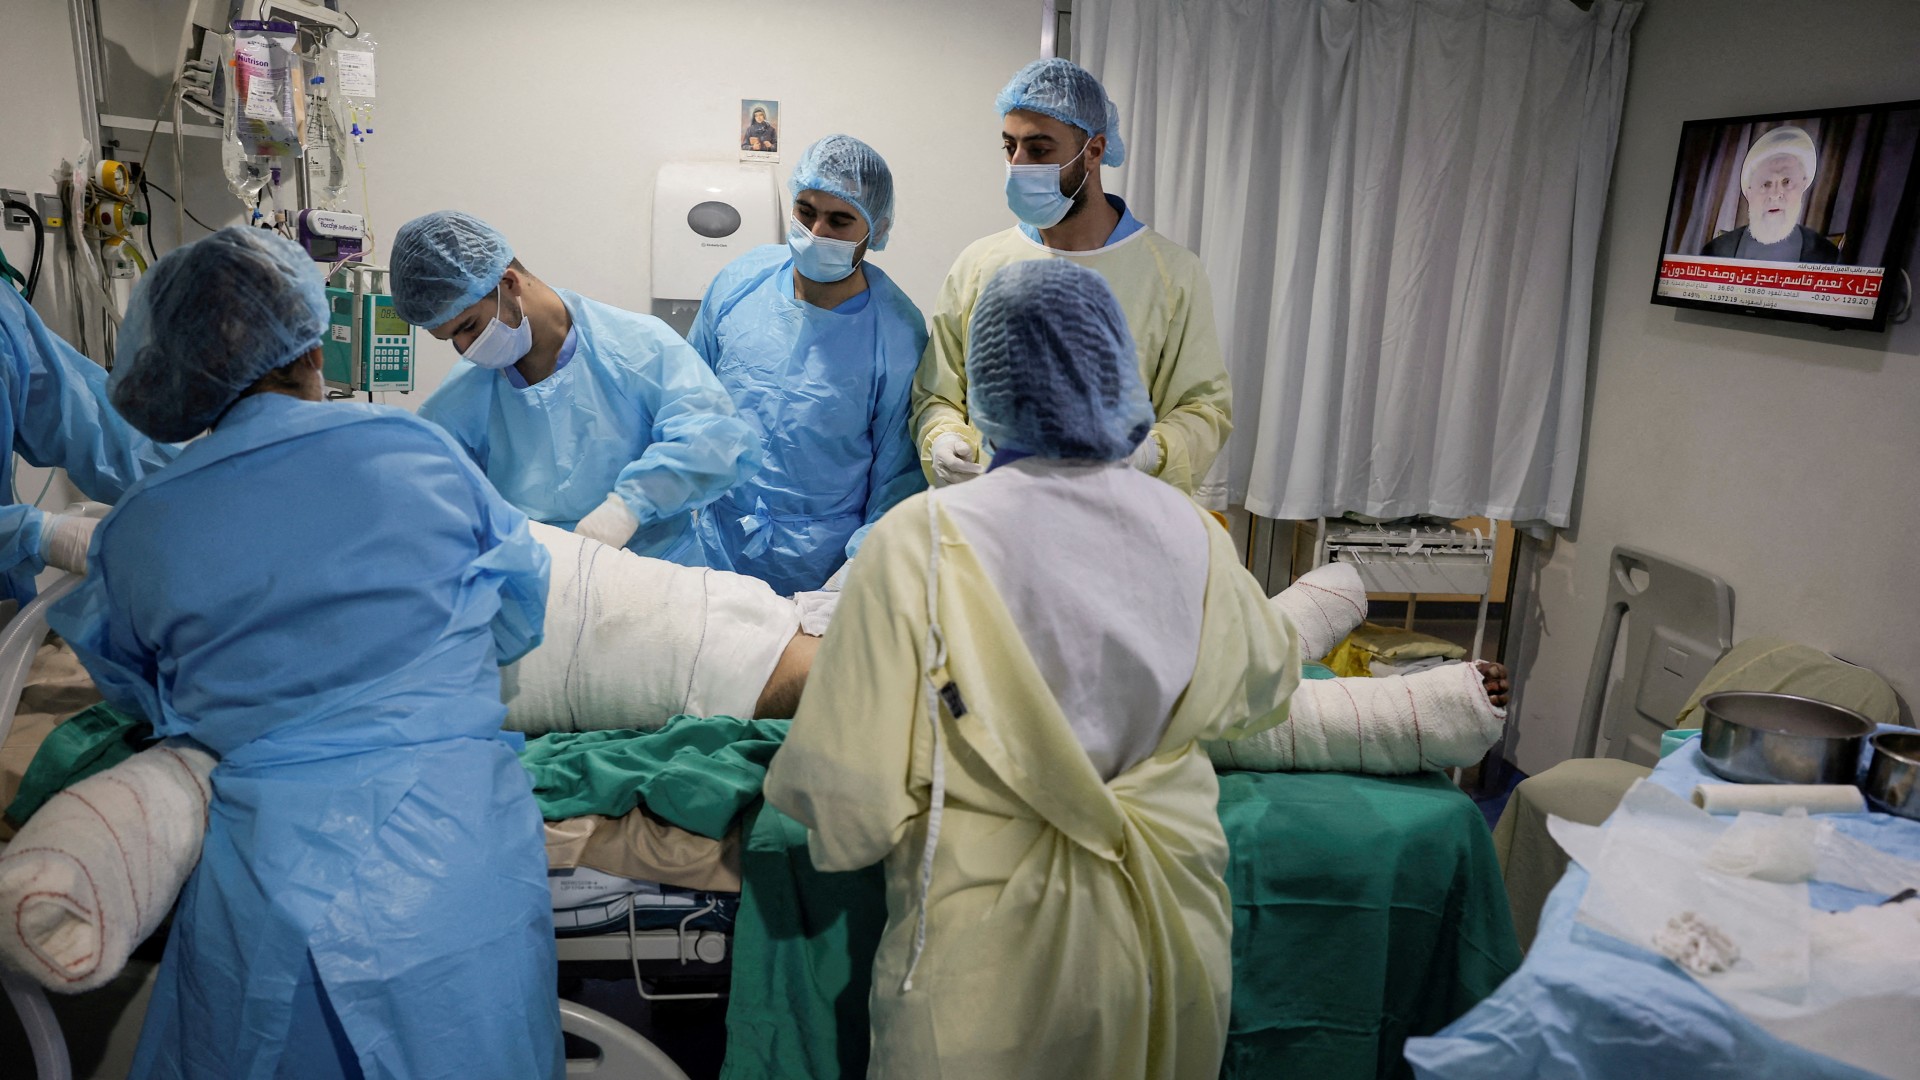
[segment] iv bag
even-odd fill
[[[277,169],[291,166],[301,153],[306,135],[306,92],[294,25],[283,22],[235,21],[223,47],[223,73],[227,90],[224,114],[223,165],[231,190],[249,206],[256,205],[261,189],[274,178]]]
[[[353,38],[336,38],[315,60],[307,153],[311,194],[324,209],[347,210],[347,190],[353,171],[365,169],[367,140],[372,133],[373,102],[376,89],[374,62],[375,41],[365,31]]]

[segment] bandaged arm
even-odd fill
[[[1364,621],[1367,610],[1365,586],[1356,570],[1348,563],[1334,562],[1307,572],[1273,599],[1299,633],[1301,657],[1313,660],[1323,659]]]
[[[1380,678],[1302,680],[1293,697],[1287,722],[1241,739],[1207,743],[1208,753],[1217,768],[1263,771],[1337,771],[1392,775],[1465,766],[1476,762],[1502,735],[1506,711],[1490,704],[1479,667],[1472,664],[1452,664],[1407,676]]]
[[[104,985],[122,970],[132,950],[152,933],[170,910],[199,857],[205,833],[215,758],[190,740],[174,738],[56,793],[22,828],[0,859],[0,959],[57,992],[76,993]]]

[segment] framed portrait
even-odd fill
[[[767,99],[742,99],[739,146],[741,161],[779,161],[779,102]]]

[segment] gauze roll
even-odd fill
[[[122,970],[131,951],[160,925],[199,858],[206,827],[214,756],[191,744],[171,739],[54,795],[19,831],[0,861],[0,957],[53,991],[76,994],[105,984]]]
[[[1302,680],[1290,700],[1287,721],[1240,739],[1205,744],[1215,767],[1265,771],[1340,771],[1395,775],[1474,764],[1502,736],[1506,711],[1490,704],[1479,669],[1472,664],[1453,664],[1412,675],[1380,678]]]
[[[1272,599],[1300,634],[1300,650],[1303,658],[1313,660],[1323,659],[1364,621],[1367,611],[1367,599],[1364,585],[1357,571],[1350,564],[1335,562],[1310,571]]]
[[[1809,813],[1865,813],[1866,807],[1861,791],[1850,785],[1726,784],[1703,784],[1695,787],[1692,793],[1693,805],[1715,814],[1735,814],[1749,811],[1782,815],[1795,806],[1803,808]]]

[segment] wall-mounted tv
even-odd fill
[[[1876,331],[1884,328],[1889,313],[1906,301],[1909,288],[1900,275],[1915,229],[1916,148],[1920,146],[1920,100],[1849,108],[1690,121],[1683,126],[1652,301],[1657,304],[1726,311]]]

